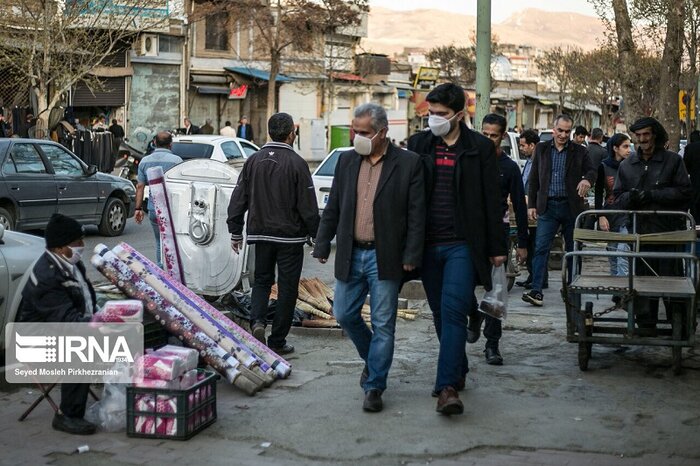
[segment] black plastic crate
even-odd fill
[[[216,383],[219,377],[216,373],[202,369],[198,369],[198,374],[204,374],[204,379],[198,382],[190,388],[185,390],[172,390],[137,387],[133,386],[127,387],[127,436],[132,437],[183,440],[187,440],[215,422],[217,417],[216,402]]]

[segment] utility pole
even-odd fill
[[[474,128],[478,131],[481,126],[481,121],[490,112],[490,101],[491,79],[490,71],[491,57],[491,0],[477,0],[476,66],[476,105],[475,120],[473,123]]]

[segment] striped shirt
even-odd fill
[[[561,151],[558,150],[553,142],[551,145],[551,178],[548,193],[548,197],[567,197],[565,182],[565,171],[568,146],[568,142]]]
[[[431,196],[428,214],[427,235],[427,243],[432,244],[438,244],[451,243],[461,240],[457,235],[454,222],[456,206],[454,187],[454,182],[457,148],[440,144],[435,147],[435,184]]]

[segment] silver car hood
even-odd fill
[[[215,296],[220,296],[232,291],[240,281],[245,261],[246,247],[239,255],[233,252],[227,225],[227,213],[228,205],[238,177],[238,171],[224,163],[208,159],[193,159],[175,166],[165,173],[166,188],[183,269],[186,286],[199,294]]]

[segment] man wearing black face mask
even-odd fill
[[[348,333],[365,365],[359,381],[365,393],[363,410],[376,413],[383,409],[382,395],[386,387],[388,374],[393,358],[395,325],[398,305],[398,293],[403,273],[412,271],[421,264],[425,214],[423,175],[418,155],[394,146],[387,137],[388,125],[386,111],[378,104],[368,103],[356,107],[352,124],[354,135],[354,150],[341,154],[337,164],[328,203],[324,210],[313,255],[322,263],[326,262],[331,250],[331,240],[336,236],[335,276],[336,280],[334,315],[341,327]],[[368,329],[361,315],[361,309],[369,290],[372,330]]]
[[[447,83],[436,87],[428,94],[430,130],[413,135],[408,141],[408,149],[421,155],[426,174],[427,222],[422,279],[432,313],[440,346],[437,375],[433,393],[438,396],[437,411],[444,415],[463,414],[464,407],[457,392],[464,389],[468,365],[465,349],[467,338],[467,317],[470,312],[469,326],[471,331],[478,334],[483,317],[474,309],[474,290],[478,281],[491,290],[491,268],[505,263],[507,253],[506,238],[503,226],[499,169],[494,144],[487,138],[469,129],[463,121],[466,105],[464,90],[455,84]]]
[[[318,210],[313,183],[307,162],[291,148],[295,138],[294,122],[290,114],[276,113],[268,120],[268,132],[272,140],[247,159],[240,174],[228,208],[228,224],[233,249],[237,254],[242,246],[245,215],[247,211],[247,240],[249,244],[256,244],[255,259],[255,274],[251,300],[251,328],[253,336],[280,355],[292,353],[295,348],[286,341],[292,323],[300,276],[303,264],[303,247],[309,236],[315,238],[319,220]],[[275,269],[277,269],[278,299],[270,336],[266,341],[265,332],[271,288],[275,281]]]
[[[88,322],[96,308],[96,298],[93,288],[86,276],[85,266],[80,262],[84,247],[82,226],[75,220],[60,214],[54,214],[47,225],[45,235],[47,251],[37,260],[29,279],[22,293],[22,304],[18,314],[20,322]],[[69,433],[82,435],[95,433],[96,427],[83,419],[90,384],[61,384],[61,397],[60,412],[55,415],[52,428]]]

